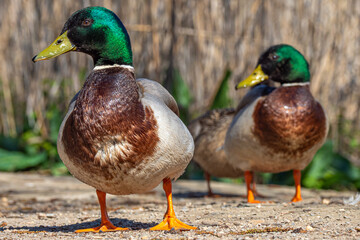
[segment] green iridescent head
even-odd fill
[[[289,45],[283,44],[272,46],[266,51],[261,55],[258,61],[257,66],[253,73],[247,78],[239,83],[236,87],[237,89],[243,87],[253,86],[258,84],[268,79],[282,83],[304,83],[310,81],[310,77],[309,64],[301,53],[293,47]]]
[[[105,65],[120,64],[132,65],[132,55],[130,39],[128,34],[124,26],[118,17],[111,11],[102,7],[88,7],[75,12],[66,22],[60,35],[50,46],[33,58],[33,62],[37,61],[49,59],[60,55],[69,51],[76,51],[83,52],[92,56],[94,61],[95,66]]]

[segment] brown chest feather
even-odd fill
[[[275,90],[265,98],[257,103],[253,113],[254,125],[253,133],[258,139],[262,145],[266,146],[276,152],[282,152],[287,154],[296,155],[305,152],[311,148],[316,144],[324,140],[326,136],[326,117],[323,109],[319,103],[314,99],[307,87],[301,86],[294,86],[290,87],[282,87]]]
[[[91,73],[79,95],[73,111],[66,122],[64,128],[62,140],[67,154],[74,163],[88,170],[98,171],[100,167],[103,172],[110,168],[118,168],[134,166],[147,157],[152,155],[159,140],[157,133],[157,122],[150,108],[144,108],[139,99],[138,89],[133,74],[125,69],[105,69]]]

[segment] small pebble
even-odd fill
[[[8,207],[9,203],[8,202],[8,198],[4,197],[2,197],[1,200],[1,205],[5,207]]]
[[[37,215],[39,220],[40,219],[45,219],[46,217],[47,216],[43,213],[39,213]]]
[[[306,227],[307,232],[308,231],[314,231],[314,228],[309,225]]]

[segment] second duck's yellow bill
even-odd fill
[[[63,33],[63,34],[56,38],[54,42],[48,47],[42,51],[32,59],[34,63],[35,62],[50,59],[58,56],[67,52],[76,50],[76,48],[70,41],[67,36],[67,31]]]
[[[258,65],[251,75],[246,78],[246,79],[242,81],[235,87],[236,89],[248,87],[254,86],[268,79],[269,78],[267,74],[264,73],[261,67],[261,65]]]

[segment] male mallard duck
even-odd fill
[[[205,114],[196,119],[192,120],[188,126],[188,128],[194,139],[195,144],[194,161],[198,163],[205,173],[208,189],[208,196],[212,197],[215,196],[212,192],[210,185],[210,176],[235,178],[242,176],[243,172],[234,168],[228,162],[223,148],[226,132],[235,114],[235,109],[215,109],[205,113]]]
[[[69,109],[61,125],[58,140],[58,151],[62,160],[72,174],[81,181],[95,188],[101,209],[101,223],[99,227],[77,230],[77,232],[92,232],[126,230],[126,228],[115,227],[108,217],[106,207],[106,193],[121,195],[147,192],[163,181],[163,187],[167,197],[168,205],[167,211],[162,222],[150,230],[191,229],[196,229],[183,223],[176,218],[172,203],[172,193],[171,180],[176,179],[182,174],[192,157],[194,149],[194,144],[191,136],[186,127],[178,117],[178,110],[176,102],[170,94],[157,82],[145,79],[136,80],[133,67],[131,46],[128,34],[120,19],[110,10],[100,7],[89,7],[76,12],[67,20],[59,37],[47,48],[33,58],[33,62],[53,58],[69,51],[83,52],[93,57],[95,67],[86,80],[83,87],[70,103]]]
[[[232,122],[226,134],[224,149],[233,167],[239,168],[245,172],[245,179],[247,186],[248,202],[253,203],[260,202],[254,200],[253,191],[250,186],[253,176],[253,171],[276,173],[285,171],[292,170],[295,182],[296,192],[291,202],[301,201],[301,172],[311,161],[314,155],[323,144],[326,139],[328,128],[328,122],[323,108],[313,97],[309,89],[310,77],[309,66],[302,54],[291,46],[282,44],[273,46],[261,55],[256,68],[252,74],[237,85],[236,89],[244,87],[255,86],[243,99],[239,111]],[[274,88],[259,84],[268,79],[281,83],[280,87]]]

